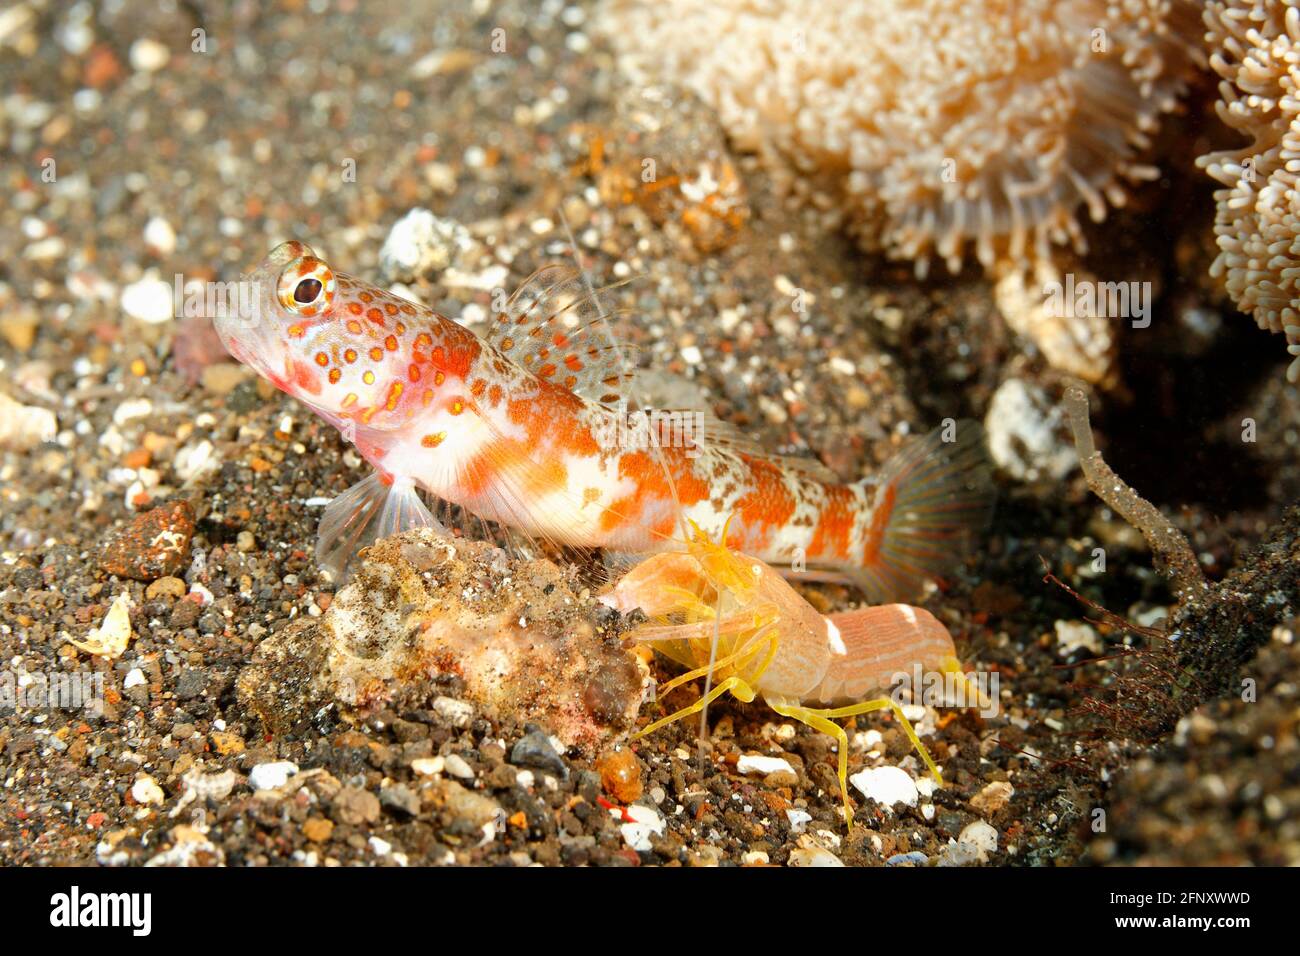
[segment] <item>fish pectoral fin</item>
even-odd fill
[[[316,555],[318,564],[339,584],[346,582],[350,562],[359,551],[380,539],[412,528],[429,527],[441,531],[446,530],[420,499],[415,483],[411,479],[398,476],[386,481],[377,471],[346,490],[327,505],[319,525]]]

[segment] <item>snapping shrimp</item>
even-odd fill
[[[700,711],[726,692],[747,704],[760,695],[772,710],[834,737],[838,744],[838,776],[846,824],[851,827],[853,816],[847,788],[848,737],[835,719],[891,709],[937,784],[943,785],[942,773],[899,705],[890,695],[867,696],[891,686],[898,674],[919,665],[928,671],[954,675],[967,700],[989,707],[981,690],[964,676],[950,632],[926,610],[903,604],[880,605],[823,617],[772,568],[760,560],[726,547],[726,529],[717,541],[693,524],[686,550],[654,555],[631,569],[601,601],[625,614],[638,607],[651,619],[628,635],[632,643],[643,643],[689,669],[660,687],[660,696],[685,683],[711,675],[716,684],[691,705],[653,722],[637,733],[638,738]]]

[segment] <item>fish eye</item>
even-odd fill
[[[335,275],[325,263],[312,255],[306,255],[292,261],[281,271],[278,282],[277,294],[280,304],[287,310],[300,317],[309,318],[327,311],[331,306],[335,288]]]
[[[320,281],[314,278],[306,278],[299,281],[294,290],[293,299],[298,303],[304,305],[310,305],[322,291],[323,287]]]

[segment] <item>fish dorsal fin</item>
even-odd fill
[[[762,455],[762,450],[757,441],[742,432],[737,426],[716,417],[709,411],[703,411],[702,416],[702,428],[697,440],[699,444],[721,447],[739,454],[748,455]]]
[[[609,325],[610,314],[601,310],[597,294],[622,283],[589,292],[576,268],[559,263],[540,267],[518,287],[487,330],[484,338],[510,359],[538,377],[561,386],[586,399],[610,406],[617,404],[634,367],[634,349],[615,340]]]

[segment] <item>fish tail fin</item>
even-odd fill
[[[865,518],[863,564],[847,572],[873,603],[914,600],[925,581],[946,575],[972,552],[981,532],[986,529],[991,518],[995,494],[991,465],[981,425],[971,420],[950,421],[901,451],[887,463],[879,477],[865,484],[871,494],[871,507]]]
[[[411,528],[426,527],[445,530],[420,499],[414,483],[410,478],[383,476],[376,471],[334,498],[326,507],[319,524],[316,551],[317,562],[339,585],[346,581],[350,565],[357,552],[382,538]]]

